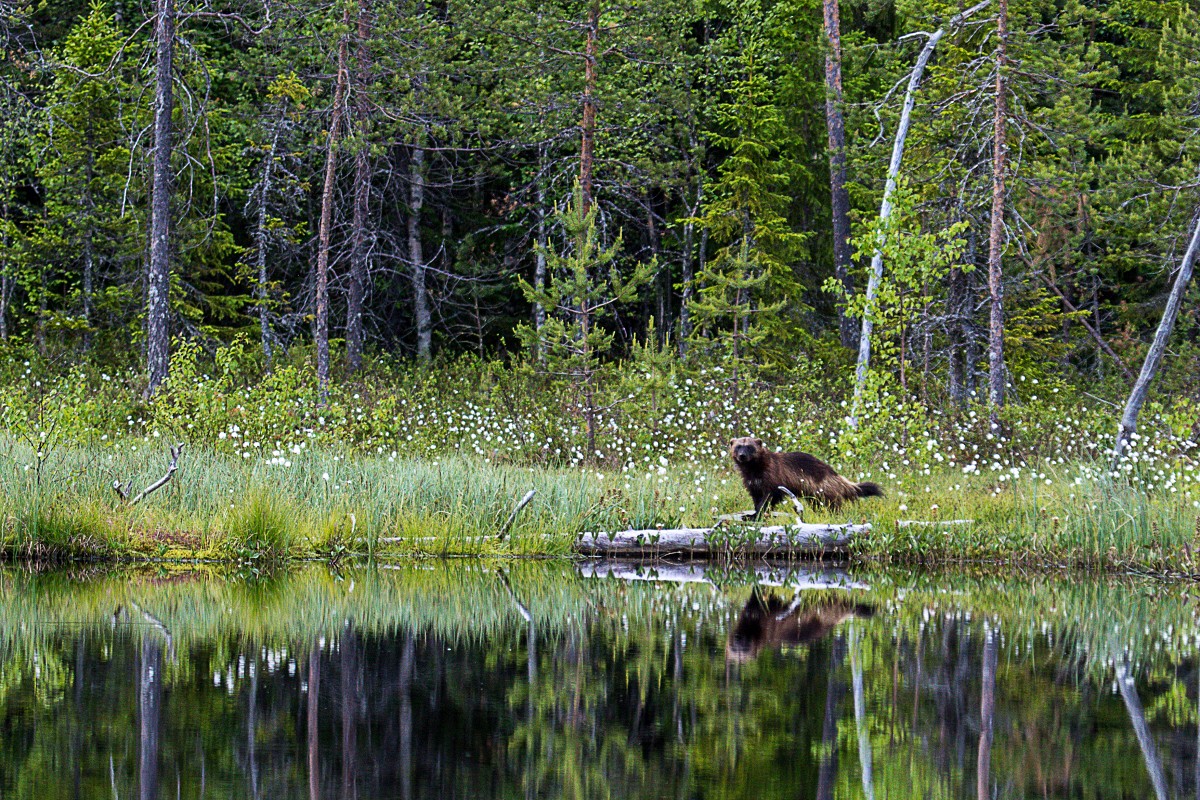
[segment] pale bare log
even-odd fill
[[[604,533],[582,533],[574,546],[577,553],[597,555],[614,555],[625,554],[640,555],[674,553],[701,555],[729,553],[761,555],[813,555],[845,553],[855,534],[869,531],[871,526],[864,524],[798,524],[786,526],[771,526],[747,529],[743,537],[739,532],[720,528],[647,529]]]
[[[531,501],[536,494],[536,490],[531,489],[523,497],[512,511],[497,535],[496,539],[503,539],[515,521],[519,512]]]
[[[929,35],[910,74],[900,118],[895,137],[879,216],[880,222],[886,222],[890,217],[893,205],[892,198],[896,185],[915,102],[915,95],[923,76],[925,68],[939,42],[948,30],[955,30],[970,17],[990,4],[991,0],[983,0],[975,5],[955,15],[943,27]],[[883,268],[881,251],[875,249],[873,253],[866,292],[867,308],[862,319],[851,420],[851,427],[857,427],[859,405],[865,385],[870,359],[871,336],[873,332],[873,320],[870,309],[878,294]]]
[[[1191,279],[1200,246],[1200,215],[1197,215],[1189,245],[1183,259],[1154,339],[1127,402],[1121,419],[1113,454],[1113,467],[1118,464],[1136,428],[1138,416],[1148,394],[1150,384],[1156,376],[1181,307],[1186,289]]]
[[[184,447],[184,442],[170,447],[171,460],[164,475],[156,481],[149,485],[130,500],[128,494],[132,486],[132,480],[123,486],[119,480],[114,480],[112,486],[117,495],[130,506],[136,505],[144,499],[170,482],[178,467],[178,461]]]

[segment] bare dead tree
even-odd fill
[[[600,0],[591,0],[585,29],[584,70],[584,86],[581,128],[580,186],[582,193],[582,214],[587,215],[594,200],[593,188],[594,159],[596,116],[596,93],[597,40],[599,29]]]
[[[990,224],[988,270],[989,304],[989,401],[992,426],[999,425],[999,411],[1004,402],[1003,318],[1002,256],[1005,242],[1005,189],[1007,165],[1006,127],[1007,123],[1007,84],[1008,0],[998,0],[994,123],[991,220]]]
[[[317,354],[317,373],[320,396],[323,403],[328,394],[329,372],[328,301],[328,278],[333,207],[334,184],[336,177],[337,151],[345,109],[348,79],[347,64],[348,40],[344,34],[339,39],[336,82],[331,124],[327,140],[327,147],[318,238],[315,296],[315,335]],[[343,14],[343,26],[348,30],[350,23],[350,8],[347,4]]]
[[[1149,392],[1149,388],[1159,369],[1182,304],[1187,287],[1191,280],[1195,263],[1200,252],[1200,213],[1193,220],[1193,230],[1189,245],[1183,258],[1154,338],[1133,388],[1128,398],[1121,418],[1113,451],[1113,467],[1119,463],[1129,442],[1136,430],[1138,417]]]
[[[823,16],[826,41],[825,64],[825,101],[830,177],[833,244],[835,276],[848,298],[853,288],[850,273],[852,254],[850,239],[851,232],[849,219],[850,203],[846,182],[845,130],[842,109],[843,98],[839,9],[839,0],[823,0]],[[853,320],[846,313],[844,302],[839,309],[839,331],[842,345],[848,349],[854,346]]]
[[[119,479],[113,481],[112,487],[124,503],[129,506],[134,506],[150,495],[169,483],[178,469],[178,463],[184,447],[184,442],[170,447],[171,460],[165,473],[162,477],[150,484],[131,499],[128,494],[132,488],[132,480],[122,485]]]
[[[983,0],[975,5],[956,14],[942,27],[931,34],[926,33],[912,34],[926,36],[926,41],[910,74],[894,142],[879,215],[880,222],[884,222],[890,218],[893,205],[892,201],[903,156],[906,139],[911,123],[911,115],[915,100],[915,94],[921,82],[926,66],[936,47],[947,31],[957,29],[970,17],[990,4],[991,0]],[[870,359],[871,339],[874,321],[869,309],[877,297],[883,269],[881,250],[876,249],[873,253],[866,292],[867,312],[863,316],[856,370],[856,378],[850,422],[851,427],[856,427],[862,394],[865,388]]]
[[[347,324],[346,328],[347,364],[351,372],[361,369],[364,338],[363,315],[364,298],[369,277],[369,246],[368,217],[371,182],[369,137],[371,112],[368,92],[370,83],[370,56],[368,44],[371,33],[371,13],[370,0],[358,0],[355,85],[355,120],[359,139],[355,153],[355,172],[349,284],[347,292]]]

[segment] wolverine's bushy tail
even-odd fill
[[[856,485],[857,497],[861,498],[874,497],[885,497],[884,493],[880,486],[873,482],[861,482]]]

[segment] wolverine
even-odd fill
[[[754,504],[753,519],[758,519],[763,513],[786,497],[780,486],[796,495],[836,510],[846,502],[868,497],[883,497],[883,492],[877,484],[870,482],[854,483],[840,475],[827,464],[814,456],[803,452],[773,452],[768,450],[761,439],[754,437],[742,437],[731,440],[730,453]]]

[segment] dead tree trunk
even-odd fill
[[[971,16],[990,4],[991,0],[982,1],[952,17],[944,26],[928,36],[910,75],[894,142],[880,210],[880,222],[889,220],[892,209],[892,195],[895,189],[915,101],[915,93],[919,86],[926,66],[938,43],[947,30],[955,29]],[[862,319],[853,403],[850,422],[852,427],[856,427],[862,394],[865,387],[870,358],[870,345],[874,322],[872,306],[877,296],[882,276],[882,253],[877,249],[873,252],[866,293],[867,307]]]
[[[1005,242],[1004,227],[1007,156],[1006,132],[1007,98],[1006,72],[1007,68],[1008,12],[1007,0],[998,0],[994,129],[991,220],[990,225],[988,270],[989,304],[989,400],[992,426],[999,424],[999,411],[1004,402],[1003,320],[1002,287],[1002,255]]]
[[[823,0],[824,28],[826,39],[825,70],[825,100],[830,176],[833,244],[835,275],[847,298],[853,290],[850,273],[852,251],[850,241],[849,198],[846,181],[845,127],[842,111],[843,93],[841,67],[839,0]],[[839,327],[841,343],[846,349],[854,346],[854,322],[845,312],[844,302],[839,309]]]
[[[273,355],[271,345],[271,332],[269,314],[269,291],[268,287],[267,250],[269,216],[267,212],[269,194],[273,176],[273,168],[278,148],[278,143],[283,125],[278,125],[273,135],[271,144],[264,160],[258,203],[255,236],[257,279],[256,295],[260,325],[261,344],[267,365],[271,364]],[[281,118],[286,112],[286,102],[281,112]]]
[[[582,214],[586,215],[590,211],[593,201],[594,140],[596,117],[596,53],[600,7],[599,0],[593,0],[590,6],[587,20],[584,59],[585,68],[581,134],[580,182],[582,194]]]
[[[424,171],[425,151],[422,142],[419,138],[412,150],[410,168],[410,211],[407,222],[408,246],[414,297],[414,311],[417,333],[417,355],[422,362],[428,362],[431,356],[431,322],[427,286],[427,265],[424,258],[420,227],[420,221],[425,195],[425,182]]]
[[[1113,467],[1118,464],[1136,429],[1138,416],[1148,394],[1149,388],[1159,369],[1188,285],[1192,277],[1194,267],[1200,248],[1200,213],[1193,222],[1193,230],[1189,245],[1177,274],[1153,342],[1147,354],[1138,377],[1126,403],[1119,427],[1113,453]]]
[[[175,0],[157,0],[156,45],[156,80],[154,114],[154,154],[152,172],[150,248],[147,275],[147,296],[146,345],[148,383],[147,396],[153,393],[167,376],[169,369],[170,210],[171,164],[172,147],[171,136],[171,120],[173,105],[172,67],[176,17]]]
[[[84,350],[91,350],[92,336],[95,262],[94,245],[96,210],[92,187],[94,182],[95,149],[93,133],[89,119],[87,137],[87,155],[85,167],[84,205],[87,216],[83,242],[82,309],[84,325]]]
[[[370,58],[367,45],[371,32],[370,13],[370,0],[359,0],[358,7],[355,88],[355,114],[358,140],[355,156],[355,171],[350,272],[347,296],[347,364],[350,371],[355,372],[361,368],[364,342],[363,315],[364,299],[369,278],[368,259],[369,255],[368,216],[371,184],[369,140],[370,111],[368,97]]]
[[[345,108],[348,79],[347,70],[347,41],[343,35],[339,44],[336,82],[330,129],[327,140],[327,149],[318,238],[318,256],[316,273],[315,322],[315,334],[317,354],[317,373],[320,397],[322,402],[327,398],[329,378],[328,291],[328,278],[333,207],[337,163],[337,150]],[[348,27],[350,23],[350,11],[348,5],[343,14],[343,25]]]
[[[540,144],[538,154],[538,174],[536,188],[536,215],[537,223],[536,238],[534,286],[540,292],[545,288],[547,267],[546,252],[548,245],[546,219],[546,193],[544,181],[546,166],[546,145]],[[540,331],[546,320],[547,313],[545,307],[539,302],[535,300],[533,312],[535,329]]]

